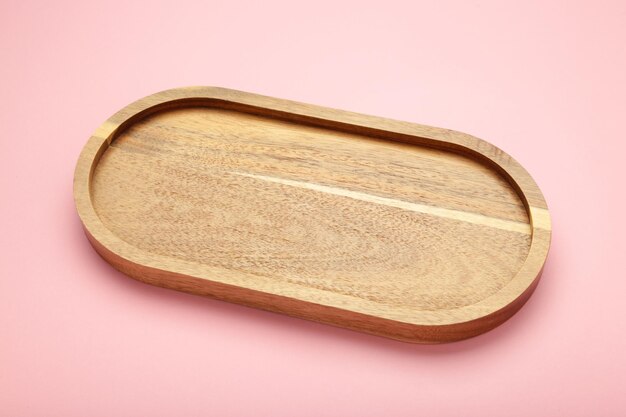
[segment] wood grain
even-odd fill
[[[117,113],[97,130],[82,152],[75,174],[75,200],[88,237],[98,252],[115,267],[133,277],[149,283],[407,341],[429,343],[457,340],[488,331],[515,313],[534,290],[549,248],[550,221],[545,202],[533,180],[512,158],[488,143],[461,133],[334,110],[218,88],[200,87],[170,90],[142,99]]]

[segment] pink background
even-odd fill
[[[0,4],[0,416],[244,416],[414,416],[419,414],[445,416],[626,416],[626,320],[623,211],[626,97],[626,1],[507,2],[493,1],[383,2],[375,6],[357,2],[229,2],[75,1],[40,2],[3,0]],[[72,174],[79,152],[93,130],[111,114],[132,101],[159,90],[186,85],[214,85],[464,131],[492,142],[520,160],[540,185],[550,206],[554,225],[553,243],[543,280],[528,304],[511,320],[490,333],[463,342],[437,346],[411,345],[143,285],[113,270],[95,254],[84,237],[72,200]]]

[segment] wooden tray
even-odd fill
[[[81,153],[75,172],[74,193],[77,209],[91,244],[107,262],[131,277],[155,285],[206,296],[410,342],[433,343],[464,339],[494,328],[515,313],[530,296],[537,283],[548,252],[551,226],[545,200],[532,178],[515,160],[494,146],[464,133],[314,106],[220,88],[196,87],[165,91],[139,100],[118,112],[97,129]]]

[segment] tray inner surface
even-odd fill
[[[422,310],[448,309],[473,304],[497,292],[513,278],[528,254],[532,234],[524,205],[507,181],[489,166],[455,153],[303,125],[235,111],[206,107],[190,107],[159,111],[132,124],[115,138],[100,160],[93,174],[91,192],[92,203],[103,224],[121,239],[134,246],[159,255],[273,279],[278,283],[326,290],[387,305]]]

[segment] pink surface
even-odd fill
[[[626,2],[524,2],[389,2],[371,7],[355,1],[340,4],[260,1],[244,5],[233,2],[40,2],[4,0],[0,5],[0,231],[0,416],[191,416],[195,415],[348,416],[502,416],[625,416],[626,408],[624,221],[624,119],[626,115]],[[553,245],[543,279],[533,298],[514,318],[488,334],[464,342],[437,346],[410,345],[144,285],[117,273],[96,255],[84,237],[72,200],[72,174],[79,152],[93,130],[111,114],[132,101],[159,90],[186,85],[215,85],[464,131],[492,142],[518,159],[534,177],[546,196],[554,222]]]

